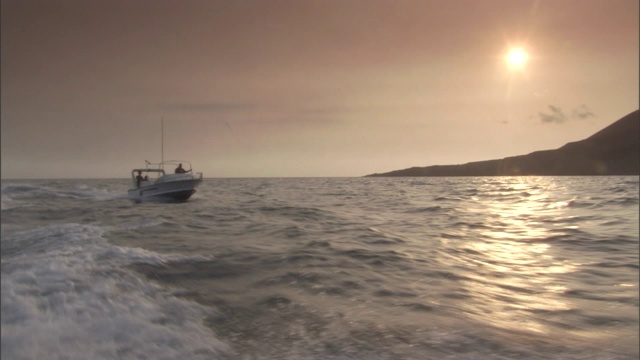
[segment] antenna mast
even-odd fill
[[[162,116],[161,121],[161,165],[164,170],[164,144],[163,146],[164,140],[164,120]]]

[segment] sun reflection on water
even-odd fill
[[[538,333],[548,333],[554,330],[545,322],[541,321],[540,313],[553,313],[571,310],[572,305],[562,296],[567,290],[566,284],[558,275],[572,273],[580,264],[574,261],[558,259],[554,256],[552,246],[546,240],[554,235],[553,220],[560,218],[571,200],[553,200],[548,191],[556,186],[552,178],[540,179],[537,183],[526,182],[490,184],[480,190],[484,195],[467,214],[472,215],[482,213],[486,223],[469,231],[473,233],[465,238],[473,240],[460,244],[456,261],[465,263],[465,268],[472,269],[461,282],[466,291],[473,295],[472,300],[464,302],[461,306],[468,316],[497,327],[512,330],[525,330]]]

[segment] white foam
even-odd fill
[[[2,195],[0,198],[0,210],[4,211],[7,210],[15,208],[20,206],[21,204],[12,198],[7,195]]]
[[[15,199],[16,196],[33,191],[37,188],[29,185],[25,185],[15,184],[9,183],[11,184],[2,184],[0,192],[0,210],[3,211],[12,209],[20,207],[25,205],[24,203]]]
[[[5,196],[9,199],[29,199],[37,197],[54,197],[76,199],[83,199],[96,200],[100,201],[121,199],[127,197],[126,192],[115,192],[99,188],[95,188],[85,184],[78,184],[72,187],[68,187],[61,186],[57,183],[41,184],[12,183],[2,184],[1,191],[3,199]]]
[[[108,200],[112,200],[126,197],[126,193],[122,192],[114,193],[103,189],[93,188],[86,185],[78,185],[73,189],[67,190],[52,188],[43,188],[43,190],[52,195],[64,198],[80,199],[101,200],[103,201]]]
[[[15,242],[9,255],[3,252],[1,293],[2,313],[2,357],[13,359],[79,359],[92,358],[109,359],[132,358],[167,359],[210,359],[224,351],[225,347],[202,322],[202,318],[213,311],[209,308],[172,296],[169,290],[139,277],[121,266],[142,259],[149,262],[170,260],[162,255],[140,249],[129,249],[110,246],[102,236],[102,230],[94,226],[71,224],[49,226],[13,234],[10,239],[3,239],[3,251],[7,241]],[[21,243],[23,252],[15,251]]]
[[[202,262],[214,260],[215,256],[199,255],[164,254],[163,254],[139,248],[118,247],[114,246],[100,255],[107,258],[111,258],[115,261],[120,261],[124,264],[137,263],[143,262],[148,264],[159,265],[175,262]]]

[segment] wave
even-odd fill
[[[3,355],[9,358],[39,357],[76,358],[369,359],[477,358],[572,359],[615,359],[638,358],[633,333],[637,328],[637,205],[637,186],[625,193],[604,191],[615,179],[597,178],[599,186],[584,185],[584,178],[528,183],[522,179],[424,179],[372,180],[367,179],[303,180],[226,179],[203,183],[200,200],[173,206],[94,201],[93,190],[112,196],[124,181],[42,181],[7,190],[2,196],[33,207],[28,211],[3,211],[2,237],[3,315]],[[76,195],[42,194],[43,188]]]
[[[3,211],[13,209],[19,207],[21,207],[23,204],[6,195],[2,195],[0,199],[0,210]]]
[[[144,218],[134,221],[121,224],[114,226],[105,227],[105,230],[112,231],[124,231],[140,229],[158,226],[167,223],[167,221],[160,217],[153,217],[149,218]]]
[[[406,210],[407,213],[430,213],[439,212],[443,211],[444,208],[440,206],[430,206],[428,207],[422,207]]]
[[[327,212],[318,208],[310,207],[281,206],[280,207],[265,206],[258,209],[262,212],[267,215],[274,215],[279,216],[293,220],[302,221],[317,221],[326,219],[329,215]]]
[[[50,358],[53,353],[59,358],[98,358],[107,359],[130,358],[173,358],[209,359],[225,352],[226,346],[214,338],[201,319],[213,310],[174,296],[169,290],[139,277],[122,266],[135,262],[161,263],[175,260],[176,255],[164,255],[145,250],[125,248],[109,245],[103,237],[104,230],[97,226],[74,224],[60,224],[3,235],[2,244],[2,356],[9,358],[24,358],[26,353],[31,358]]]
[[[107,190],[90,186],[85,184],[76,184],[70,187],[66,185],[55,182],[48,182],[40,184],[33,184],[27,183],[23,184],[17,183],[2,184],[1,189],[1,211],[25,207],[31,207],[37,201],[61,199],[87,200],[102,201],[116,200],[126,198],[126,193],[122,192],[114,192]]]

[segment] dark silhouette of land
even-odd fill
[[[423,167],[417,167],[366,176],[373,177],[423,176],[520,176],[527,175],[560,176],[621,175],[640,175],[640,110],[636,110],[586,139],[569,143],[557,149],[538,151],[529,154],[494,160],[481,161],[458,165],[442,165]]]

